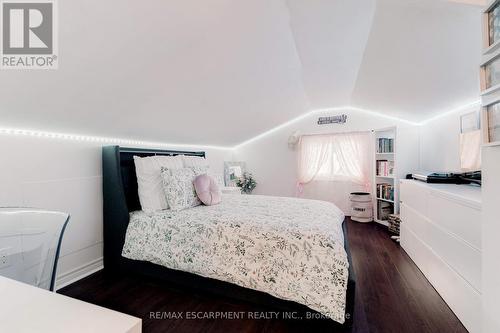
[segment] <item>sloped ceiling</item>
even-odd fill
[[[420,121],[441,112],[459,107],[479,99],[479,68],[481,49],[481,8],[452,2],[431,0],[378,0],[372,27],[352,97],[351,104],[358,106],[382,111],[409,120]]]
[[[168,142],[232,146],[312,109],[350,104],[417,120],[478,96],[477,66],[480,58],[480,7],[439,0],[244,0],[214,0],[206,1],[182,0],[116,1],[59,1],[59,69],[54,71],[0,71],[0,127],[14,127]]]
[[[299,0],[287,0],[291,16],[291,25],[297,47],[298,54],[302,64],[302,71],[304,86],[312,108],[324,108],[341,105],[348,105],[355,85],[359,67],[363,59],[363,55],[370,31],[375,7],[375,0],[315,0],[311,1]]]
[[[203,2],[192,0],[115,0],[111,1],[91,0],[59,1],[60,35],[60,69],[53,71],[0,71],[0,122],[9,126],[41,128],[52,131],[62,130],[70,132],[181,143],[201,143],[219,145],[232,145],[252,136],[268,126],[274,126],[302,113],[309,107],[302,84],[300,63],[289,24],[289,14],[284,2],[261,0],[242,1],[214,0]]]

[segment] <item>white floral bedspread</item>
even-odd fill
[[[344,246],[342,226],[344,215],[335,205],[322,201],[252,195],[224,195],[221,204],[213,206],[199,206],[175,212],[168,210],[151,214],[140,211],[131,213],[122,255],[130,259],[147,261],[173,269],[189,272],[269,293],[276,297],[301,303],[343,324],[348,274],[348,261]]]

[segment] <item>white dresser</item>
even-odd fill
[[[402,180],[400,186],[401,214],[402,221],[401,228],[401,245],[430,282],[470,332],[481,332],[481,189],[475,186],[444,184],[429,184],[412,180]]]

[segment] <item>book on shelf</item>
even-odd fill
[[[378,219],[381,220],[388,220],[389,216],[389,215],[394,213],[394,205],[391,203],[383,201],[378,201]]]
[[[394,161],[386,160],[377,160],[376,163],[376,175],[379,176],[392,177],[394,173]]]
[[[394,201],[394,187],[392,184],[384,183],[380,183],[382,184],[377,184],[376,190],[377,198],[382,199],[393,201]]]
[[[400,235],[400,229],[401,219],[399,214],[390,214],[388,217],[388,230],[392,233],[398,235]]]
[[[377,141],[377,152],[380,153],[393,153],[394,151],[394,139],[392,138],[378,138]]]

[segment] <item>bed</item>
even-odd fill
[[[346,326],[352,325],[355,283],[343,215],[336,207],[326,202],[274,197],[225,195],[220,205],[195,207],[180,212],[164,211],[156,213],[146,213],[140,210],[133,156],[170,155],[180,154],[204,157],[204,152],[174,151],[123,148],[118,146],[103,147],[104,253],[104,268],[108,274],[137,274],[167,281],[174,287],[197,292],[205,292],[243,300],[261,305],[266,308],[303,313],[318,313]]]

